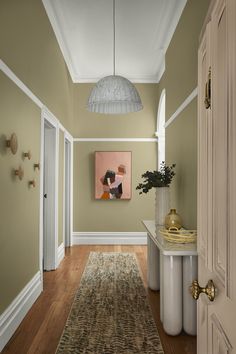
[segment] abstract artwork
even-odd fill
[[[126,199],[131,199],[131,151],[95,151],[95,199],[109,200]]]

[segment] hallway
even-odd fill
[[[55,351],[69,313],[74,296],[77,289],[87,261],[90,252],[135,252],[137,256],[139,263],[143,280],[146,288],[146,246],[121,246],[76,246],[66,249],[66,256],[57,270],[50,272],[44,272],[44,291],[33,306],[12,338],[2,353],[15,354],[53,354]],[[159,312],[159,292],[155,292],[148,290],[148,297],[162,343],[165,354],[196,354],[196,338],[184,334],[174,337],[169,336],[165,334],[160,323]]]

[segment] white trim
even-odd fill
[[[55,161],[55,172],[56,170],[55,179],[55,251],[57,251],[58,245],[58,220],[59,222],[58,214],[59,204],[58,206],[59,194],[59,131],[59,126],[57,123],[56,130],[56,142]],[[55,269],[57,266],[57,262],[55,262]]]
[[[73,138],[67,131],[64,136],[64,181],[63,186],[64,200],[63,209],[64,207],[63,214],[63,218],[64,222],[63,229],[64,230],[63,235],[64,239],[64,243],[67,247],[65,240],[65,156],[65,144],[66,140],[69,144],[70,150],[70,227],[69,242],[69,246],[72,246],[72,240],[73,220]]]
[[[157,78],[157,83],[159,83],[161,81],[162,77],[165,72],[165,59],[164,59],[160,69],[157,77],[158,79]]]
[[[165,124],[165,128],[167,128],[179,115],[189,104],[189,103],[197,96],[198,92],[197,86],[192,92],[178,108],[173,115],[169,118]]]
[[[69,135],[71,136],[67,131],[66,129],[56,117],[43,103],[26,85],[22,82],[6,64],[0,59],[0,70],[12,81],[32,100],[37,106],[48,113],[53,119],[57,121],[57,125],[58,124],[60,129],[65,132]]]
[[[162,109],[161,105],[164,98],[166,94],[166,90],[164,89],[163,89],[160,96],[159,100],[158,109],[157,115],[156,128],[155,136],[157,137],[161,137],[160,132],[159,134],[160,130],[160,119],[161,107]],[[165,127],[164,124],[163,127]]]
[[[43,216],[44,210],[44,113],[42,109],[41,112],[41,131],[40,152],[40,202],[39,229],[39,266],[41,277],[42,282],[43,280],[43,246],[44,226],[43,222],[44,218]]]
[[[0,352],[4,347],[10,339],[36,300],[39,296],[42,291],[42,279],[39,270],[8,307],[0,316]]]
[[[59,128],[58,121],[54,115],[45,107],[43,107],[41,115],[43,122],[43,128],[41,138],[41,148],[43,146],[42,151],[43,155],[42,172],[42,180],[44,180],[44,134],[45,136],[44,129],[46,123],[52,126],[53,129],[55,129],[55,140],[56,138],[55,147],[55,159],[54,163],[55,171],[55,185],[53,186],[55,189],[55,201],[54,199],[55,207],[55,218],[54,223],[55,221],[54,228],[55,232],[53,246],[53,250],[49,250],[49,254],[53,254],[53,259],[50,260],[51,266],[50,264],[50,269],[57,269],[57,259],[58,237],[58,189],[59,185],[58,184],[59,162]],[[40,260],[40,268],[42,267],[43,261],[43,248],[44,228],[43,211],[42,212],[42,217],[40,221],[41,226],[42,230],[40,243],[41,249],[39,250]],[[41,193],[40,198],[41,199],[40,204],[42,204],[42,209],[43,209],[44,199],[44,184],[42,188],[43,193]]]
[[[52,3],[48,0],[42,0],[43,4],[49,20],[54,32],[61,51],[65,61],[72,80],[73,82],[77,82],[75,80],[74,74],[76,71],[73,64],[69,51],[66,45],[65,46],[65,41],[62,34],[59,26],[55,17],[53,8]]]
[[[59,129],[60,125],[60,122],[59,121],[51,111],[45,106],[43,106],[42,109],[42,113],[45,118],[46,116],[46,119],[51,125],[57,129]]]
[[[65,209],[66,211],[65,202],[66,204],[65,199],[66,201],[65,196],[65,174],[66,158],[65,151],[66,151],[65,147],[66,141],[65,133],[64,131],[63,140],[63,152],[64,156],[63,161],[63,228],[62,232],[63,234],[63,238],[64,248],[65,246]]]
[[[147,245],[147,232],[73,232],[73,245]]]
[[[76,142],[157,142],[157,138],[74,138],[73,141]]]
[[[70,183],[71,189],[70,191],[71,195],[70,215],[70,246],[72,246],[73,232],[73,212],[74,196],[73,192],[74,174],[74,148],[73,139],[72,137],[70,141],[71,143],[71,179]]]
[[[64,258],[65,256],[65,247],[63,241],[59,247],[58,246],[57,258],[58,258],[57,262],[57,266],[59,266],[59,265]]]
[[[72,145],[73,143],[73,137],[69,132],[65,130],[65,139],[67,139]]]
[[[58,121],[58,125],[60,130],[65,133],[66,131],[65,127],[62,125],[60,121]]]
[[[130,81],[133,83],[140,83],[155,84],[159,83],[160,78],[163,73],[163,68],[164,70],[165,66],[162,62],[161,64],[161,67],[157,75],[153,75],[152,77],[139,77],[133,78],[126,75],[125,77]],[[73,83],[94,83],[98,82],[101,78],[102,77],[82,77],[78,75],[73,75]]]
[[[41,108],[43,107],[43,103],[39,100],[27,86],[20,80],[6,64],[0,59],[0,70],[20,88],[36,105]]]

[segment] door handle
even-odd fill
[[[47,198],[47,193],[45,193],[44,196],[44,198]]]
[[[192,284],[189,289],[192,296],[197,301],[201,293],[203,293],[207,295],[207,296],[210,301],[214,301],[215,299],[216,292],[216,288],[214,284],[213,280],[209,280],[205,287],[200,287],[198,282],[199,281],[195,280],[192,283]]]

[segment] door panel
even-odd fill
[[[198,221],[199,283],[201,287],[205,286],[209,279],[213,280],[217,290],[215,299],[212,303],[205,294],[201,294],[198,303],[198,354],[236,354],[236,332],[234,324],[236,315],[236,295],[235,291],[236,275],[236,237],[235,233],[236,227],[236,189],[235,185],[236,167],[236,118],[235,114],[236,86],[236,0],[217,0],[214,5],[209,23],[208,23],[199,48],[199,71],[198,80],[199,86],[198,105],[199,111],[198,118]],[[211,94],[211,106],[207,108],[204,102],[206,93]],[[209,68],[211,77],[211,88],[210,93],[206,85],[209,79]]]
[[[227,256],[226,247],[228,235],[228,221],[227,223],[228,207],[227,182],[228,176],[227,172],[228,164],[228,150],[227,146],[228,138],[227,101],[227,59],[226,16],[226,10],[225,3],[223,0],[215,14],[213,23],[214,57],[215,58],[212,64],[212,71],[213,75],[212,80],[214,80],[213,87],[213,142],[214,146],[213,167],[213,232],[214,236],[213,249],[213,268],[215,273],[223,286],[225,286],[226,278]]]

